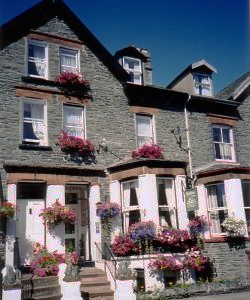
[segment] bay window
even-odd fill
[[[27,73],[29,76],[36,77],[47,78],[48,76],[48,48],[46,43],[44,42],[33,40],[28,40],[28,48],[27,55],[28,53],[27,64]]]
[[[122,191],[123,211],[123,218],[124,226],[125,232],[129,226],[136,222],[142,221],[141,220],[141,214],[140,199],[139,184],[138,180],[132,180],[134,181],[123,182],[121,186],[122,186]]]
[[[231,161],[235,161],[234,149],[233,140],[233,131],[231,127],[222,125],[213,125],[212,129],[213,131],[213,139],[215,154],[215,159],[218,160]]]
[[[46,102],[41,100],[22,100],[22,116],[21,120],[22,134],[22,143],[27,144],[34,144],[43,146],[47,145],[47,125],[46,106]]]
[[[137,143],[137,147],[139,147],[145,144],[149,143],[153,143],[153,131],[152,120],[152,116],[146,115],[136,114],[136,125]]]
[[[224,232],[225,231],[223,227],[221,225],[225,219],[228,215],[227,205],[226,201],[224,183],[219,183],[215,184],[209,185],[207,187],[207,194],[208,208],[209,218],[212,225],[211,228],[211,233],[214,234],[220,234]]]
[[[64,48],[60,48],[60,72],[69,72],[78,73],[79,71],[79,66],[78,51],[76,50],[68,49]]]
[[[247,227],[248,234],[250,235],[250,181],[242,181],[242,187],[243,199],[244,203],[245,215]]]
[[[63,105],[63,130],[69,134],[75,137],[84,138],[85,134],[84,133],[84,108],[80,106]]]
[[[176,219],[175,206],[174,191],[173,180],[171,179],[157,178],[157,192],[158,204],[159,222],[160,226],[166,225],[171,227],[176,226]]]

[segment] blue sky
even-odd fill
[[[246,72],[250,70],[250,41],[249,0],[211,0],[207,1],[195,0],[157,0],[153,1],[111,0],[106,1],[96,0],[65,0],[65,2],[82,21],[113,55],[117,50],[132,44],[138,47],[146,47],[150,52],[152,57],[153,73],[153,81],[155,85],[165,86],[169,83],[184,69],[190,64],[204,58],[217,69],[218,73],[214,75],[214,86],[216,93]],[[4,23],[40,1],[30,0],[0,0],[0,24]]]

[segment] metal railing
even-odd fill
[[[113,279],[115,287],[115,291],[116,289],[116,284],[117,266],[117,262],[112,251],[109,246],[105,241],[104,244],[104,252],[102,251],[96,242],[95,241],[95,245],[102,257],[103,260],[104,258],[104,269],[106,273],[107,267]],[[108,263],[109,262],[111,262],[114,267],[114,273],[111,269]]]

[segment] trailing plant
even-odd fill
[[[60,146],[61,150],[66,153],[68,154],[74,152],[76,152],[83,156],[85,156],[95,152],[95,147],[92,141],[87,139],[83,139],[78,137],[75,137],[70,135],[66,132],[62,130],[61,133],[60,137],[58,138],[57,145]]]
[[[6,217],[4,218],[10,219],[14,218],[15,213],[16,209],[16,207],[13,203],[6,201],[0,201],[0,216],[2,217]]]
[[[30,262],[31,270],[33,274],[38,276],[41,277],[51,276],[55,276],[58,274],[59,268],[59,264],[64,263],[64,259],[63,254],[62,254],[57,253],[57,251],[49,252],[47,248],[39,243],[35,243],[34,248]]]
[[[133,151],[132,154],[132,158],[145,158],[160,159],[164,159],[164,154],[163,156],[164,150],[164,149],[158,145],[156,144],[144,144],[143,146],[139,147],[139,149]]]
[[[62,72],[61,74],[55,77],[55,81],[59,84],[58,88],[67,96],[74,96],[78,98],[82,102],[86,102],[87,98],[91,98],[90,93],[90,86],[89,82],[85,79],[84,79],[82,75],[77,73],[71,72]]]
[[[51,207],[47,207],[46,209],[43,209],[39,216],[43,218],[44,223],[46,223],[49,228],[53,228],[63,222],[63,223],[68,224],[66,223],[73,224],[76,220],[76,215],[75,210],[65,206],[61,205],[57,199],[56,202],[53,203]]]

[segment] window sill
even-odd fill
[[[45,151],[53,151],[52,147],[48,146],[44,146],[32,144],[19,144],[19,149],[24,150],[30,150]]]
[[[23,82],[27,83],[31,83],[36,84],[49,86],[53,87],[57,87],[58,85],[58,83],[53,80],[48,80],[44,78],[28,76],[22,76],[21,78]]]

